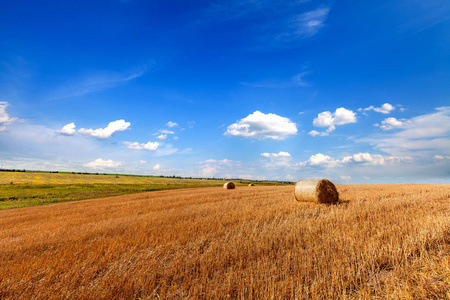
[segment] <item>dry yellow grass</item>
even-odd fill
[[[225,190],[221,187],[157,192],[20,209],[0,211],[0,299],[63,299],[111,298],[122,299],[184,298],[197,299],[236,298],[277,299],[281,298],[304,299],[386,299],[450,299],[450,185],[355,185],[351,186],[337,186],[342,202],[336,205],[297,202],[292,198],[293,187],[260,187]]]

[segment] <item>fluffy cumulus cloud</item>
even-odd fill
[[[337,160],[329,156],[320,153],[313,155],[306,161],[301,162],[297,164],[298,166],[303,167],[308,165],[311,166],[320,166],[320,165],[329,167],[336,166],[338,162]]]
[[[174,127],[178,125],[176,122],[169,121],[166,125],[170,128]]]
[[[318,114],[318,117],[313,120],[313,125],[317,127],[328,127],[325,132],[319,132],[315,130],[309,132],[309,135],[314,136],[320,135],[325,136],[334,131],[336,127],[342,125],[352,123],[356,123],[357,119],[356,117],[356,113],[350,110],[340,107],[342,108],[337,108],[335,112],[326,111]]]
[[[159,140],[166,140],[167,138],[167,134],[162,134],[157,137]]]
[[[6,110],[9,104],[7,103],[9,102],[0,102],[0,132],[6,130],[7,127],[6,126],[18,121],[20,120],[17,118],[11,118],[7,112]]]
[[[257,111],[240,120],[235,123],[228,126],[224,135],[229,136],[235,136],[247,138],[269,139],[278,140],[282,140],[289,136],[297,133],[297,129],[296,124],[290,121],[290,119],[271,113],[267,114]]]
[[[269,158],[271,157],[275,158],[282,157],[291,157],[290,153],[281,151],[278,153],[261,153],[261,156]]]
[[[158,164],[155,165],[151,168],[155,171],[161,170],[160,169],[160,165]]]
[[[110,159],[108,160],[104,160],[101,158],[99,158],[86,164],[85,165],[86,167],[94,169],[95,169],[116,168],[124,164],[123,163],[123,162],[114,161]]]
[[[397,119],[393,117],[388,117],[390,118],[387,118],[381,122],[381,125],[377,124],[375,124],[375,126],[379,126],[382,130],[391,130],[391,129],[403,127],[405,124],[409,123],[409,121],[404,119],[400,120]]]
[[[75,127],[76,127],[74,123],[70,123],[62,127],[63,128],[59,130],[56,132],[65,135],[74,135],[76,131],[75,132]]]
[[[384,103],[381,107],[378,107],[370,106],[366,108],[363,109],[361,108],[357,110],[362,111],[368,111],[373,110],[373,111],[385,114],[389,114],[390,112],[395,110],[395,107],[392,105],[388,103]]]
[[[105,128],[93,129],[89,129],[81,128],[78,132],[85,135],[94,137],[100,139],[106,139],[111,137],[115,132],[122,131],[126,130],[131,124],[129,122],[125,122],[125,120],[121,119],[122,120],[117,120],[109,123],[107,127]]]
[[[128,146],[127,147],[127,148],[135,150],[147,150],[152,151],[157,150],[160,144],[157,142],[140,143],[136,142],[132,142],[124,141],[123,144]]]

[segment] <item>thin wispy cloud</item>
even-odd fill
[[[147,65],[124,72],[104,71],[100,71],[94,74],[89,74],[84,77],[67,82],[61,86],[52,91],[46,100],[48,101],[65,99],[95,93],[113,88],[117,86],[133,80],[142,76],[147,72],[148,66]]]
[[[269,51],[281,48],[288,48],[296,46],[296,41],[316,35],[325,25],[326,20],[331,7],[323,5],[311,10],[303,7],[309,0],[299,1],[281,1],[275,2],[266,0],[244,1],[237,1],[214,1],[204,12],[204,16],[197,20],[198,25],[205,26],[205,23],[210,24],[219,24],[227,22],[231,24],[241,22],[242,19],[251,20],[241,33],[251,37],[248,41],[249,42],[248,49],[257,50]]]
[[[247,18],[251,15],[260,14],[267,14],[268,12],[272,14],[285,14],[291,11],[300,5],[310,1],[311,0],[305,0],[289,1],[283,0],[275,2],[268,0],[232,0],[228,1],[224,0],[222,1],[211,1],[210,6],[206,8],[202,17],[202,19],[197,21],[202,24],[206,22],[225,22],[235,20],[241,18]]]
[[[286,27],[286,31],[277,36],[277,39],[288,41],[295,39],[301,38],[310,37],[318,33],[321,28],[323,28],[330,9],[329,7],[320,7],[316,9],[305,13],[303,13],[295,16],[290,19]]]
[[[399,10],[408,15],[408,20],[404,21],[399,27],[400,31],[411,31],[414,33],[418,33],[428,29],[444,22],[450,20],[450,3],[447,1],[429,1],[413,0],[404,2],[403,6],[398,7]]]
[[[366,138],[359,139],[360,141],[367,142],[376,148],[388,153],[397,154],[407,154],[417,156],[428,157],[434,155],[450,155],[450,106],[436,108],[436,112],[419,116],[406,120],[401,121],[401,125],[398,130],[392,133],[387,133],[373,135]],[[384,125],[391,126],[399,124],[391,120]]]
[[[344,165],[353,164],[360,164],[376,166],[381,166],[389,164],[409,163],[414,161],[411,157],[407,156],[388,156],[379,154],[361,153],[354,154],[350,156],[346,156],[341,159],[337,159],[321,153],[316,154],[311,156],[308,160],[298,163],[297,166],[302,167],[307,167],[305,166],[314,167],[324,167],[329,168],[340,167]]]
[[[310,73],[309,71],[305,71],[297,74],[286,80],[277,81],[257,82],[242,82],[241,84],[245,86],[253,87],[258,88],[280,88],[303,87],[308,87],[312,85],[303,78]]]

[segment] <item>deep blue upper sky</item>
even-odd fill
[[[341,182],[450,182],[450,1],[267,1],[262,0],[162,1],[114,0],[109,1],[3,1],[0,5],[0,159],[4,167],[55,170],[76,170],[193,176],[291,179],[326,177]]]

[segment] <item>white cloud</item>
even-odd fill
[[[356,113],[350,110],[346,109],[342,107],[336,109],[335,113],[331,113],[330,111],[326,111],[318,114],[318,117],[313,120],[313,125],[317,127],[328,127],[326,131],[321,133],[315,130],[309,132],[309,135],[314,136],[320,135],[325,136],[334,131],[336,126],[352,123],[356,123],[357,119],[356,117]]]
[[[344,175],[340,175],[340,179],[345,180],[351,180],[351,176]]]
[[[153,151],[157,149],[160,144],[157,142],[149,142],[145,144],[146,143],[130,142],[124,141],[123,144],[128,146],[127,147],[127,148],[135,150],[146,150]]]
[[[450,106],[444,107],[436,108],[436,112],[419,116],[403,121],[403,125],[395,133],[387,133],[375,135],[367,138],[360,139],[360,141],[366,142],[388,153],[396,155],[401,155],[430,157],[437,152],[443,155],[450,155]]]
[[[174,131],[162,129],[163,130],[159,130],[160,133],[168,135],[166,134],[174,134]]]
[[[75,127],[76,127],[74,123],[70,123],[62,127],[62,129],[56,132],[64,135],[74,135],[76,131],[75,132]]]
[[[338,166],[346,165],[351,164],[360,164],[371,165],[375,166],[379,165],[396,164],[404,162],[411,162],[414,160],[412,158],[407,156],[403,157],[397,156],[385,156],[377,154],[361,153],[354,154],[351,156],[345,156],[342,160],[336,159],[320,153],[313,155],[306,161],[301,162],[296,165],[301,167],[310,166],[324,166],[330,168]]]
[[[291,180],[295,179],[295,177],[289,174],[288,174],[284,177],[286,178],[284,179]]]
[[[178,124],[174,122],[170,121],[166,124],[169,128],[171,128],[177,126]]]
[[[160,170],[160,165],[158,164],[155,165],[151,168],[156,171],[159,170]]]
[[[433,158],[433,160],[437,161],[450,160],[450,156],[436,155],[434,155]]]
[[[318,32],[324,25],[326,19],[330,10],[329,7],[320,7],[308,12],[297,15],[290,19],[289,23],[284,32],[277,37],[277,39],[292,40],[304,37],[310,37],[318,33]]]
[[[291,155],[287,152],[280,151],[279,153],[261,153],[261,156],[269,158],[271,157],[275,158],[280,157],[291,157]]]
[[[363,109],[359,109],[359,111],[363,110],[364,111],[368,111],[373,110],[377,112],[385,114],[389,114],[390,112],[395,110],[395,107],[392,105],[388,103],[384,103],[381,107],[377,107],[371,106]]]
[[[241,169],[241,162],[234,161],[227,159],[217,160],[213,159],[209,159],[200,163],[199,175],[203,177],[224,177],[229,178],[234,177],[238,177],[237,173],[238,174],[242,174]]]
[[[95,169],[116,168],[124,164],[121,162],[117,162],[110,159],[108,160],[104,160],[101,158],[99,158],[86,164],[84,165],[87,167],[94,169]]]
[[[282,140],[289,136],[297,133],[297,126],[287,118],[270,113],[266,114],[256,111],[255,112],[227,127],[227,130],[224,135],[229,136],[238,136],[248,138],[255,138],[264,139],[268,138],[276,140]]]
[[[355,154],[352,156],[347,156],[342,159],[343,164],[344,163],[366,163],[372,165],[382,165],[394,163],[407,162],[411,162],[414,160],[410,157],[387,156],[365,153],[357,153],[359,154]]]
[[[202,167],[201,170],[201,175],[204,177],[212,177],[216,175],[218,171],[218,168],[215,166],[205,165],[207,166]]]
[[[7,112],[6,113],[6,109],[9,105],[8,102],[0,102],[0,132],[6,130],[6,126],[12,124],[12,123],[20,121],[18,118],[11,118]]]
[[[305,165],[318,166],[322,165],[329,166],[334,166],[339,162],[335,160],[336,159],[329,157],[331,156],[324,155],[320,153],[313,155],[306,161],[299,163],[299,166],[307,166]]]
[[[313,130],[308,133],[308,134],[314,137],[320,135],[321,135],[321,133],[315,130]]]
[[[105,128],[93,129],[89,129],[81,128],[78,132],[82,134],[94,137],[100,139],[106,139],[112,136],[115,132],[122,131],[126,130],[131,124],[129,122],[125,122],[122,118],[121,120],[117,120],[109,123],[107,127]]]
[[[167,134],[162,134],[157,137],[159,140],[165,140],[167,138]]]
[[[404,119],[400,120],[399,120],[393,117],[388,117],[390,118],[387,118],[381,122],[382,125],[378,126],[383,130],[390,130],[394,128],[399,128],[403,126],[407,123],[409,122]]]
[[[265,162],[263,166],[266,168],[269,168],[286,167],[290,166],[290,161],[292,158],[290,154],[291,153],[281,151],[278,153],[261,153],[261,156],[270,159],[270,161]]]
[[[139,160],[139,163],[142,164],[147,164],[147,161],[143,160]]]
[[[311,84],[310,84],[304,80],[304,77],[310,73],[308,71],[304,71],[299,73],[288,79],[279,81],[272,81],[254,82],[256,83],[248,82],[242,82],[241,84],[245,86],[253,87],[258,88],[281,88],[300,87],[304,87],[311,86]]]
[[[80,96],[87,94],[95,93],[113,88],[119,85],[140,77],[145,74],[148,69],[148,65],[144,65],[121,73],[112,71],[102,71],[92,74],[67,82],[50,93],[48,100],[56,100]]]

